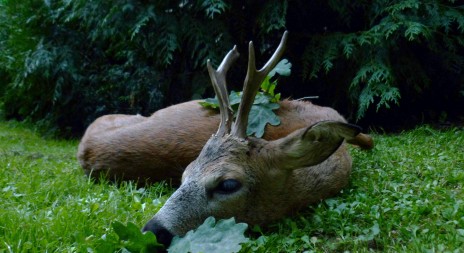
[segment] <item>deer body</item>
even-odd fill
[[[86,174],[91,175],[96,178],[104,176],[111,180],[115,179],[149,181],[153,182],[171,179],[178,183],[186,166],[196,158],[207,141],[217,130],[220,120],[220,116],[216,111],[202,107],[198,100],[171,106],[156,112],[148,118],[138,115],[122,115],[118,114],[102,116],[93,122],[88,128],[79,145],[77,157]],[[345,121],[341,115],[331,108],[315,105],[309,102],[285,100],[280,102],[280,108],[275,112],[281,120],[280,126],[267,126],[263,139],[268,140],[275,140],[286,136],[296,130],[327,120]],[[367,145],[355,139],[357,145]],[[358,138],[364,137],[361,134]]]

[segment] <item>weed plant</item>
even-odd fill
[[[247,234],[251,240],[243,247],[242,252],[365,252],[374,251],[397,252],[460,252],[464,247],[464,129],[454,128],[440,131],[424,126],[411,131],[391,135],[375,134],[376,147],[370,151],[361,151],[352,147],[353,171],[350,185],[337,196],[305,209],[293,216],[265,227],[252,227]],[[32,127],[14,122],[0,122],[0,252],[95,252],[102,238],[115,235],[111,223],[117,221],[124,223],[132,222],[141,227],[157,212],[172,191],[167,184],[161,183],[145,188],[137,188],[133,183],[125,182],[117,186],[107,182],[95,183],[84,176],[75,157],[78,142],[42,138],[33,131]]]

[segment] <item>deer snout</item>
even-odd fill
[[[162,244],[167,248],[169,247],[174,236],[174,234],[172,233],[162,225],[157,222],[156,220],[152,219],[144,226],[142,230],[143,232],[150,231],[154,233],[156,237],[158,242]]]

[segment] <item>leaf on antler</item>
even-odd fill
[[[269,71],[268,77],[272,78],[276,73],[277,73],[282,76],[290,76],[292,64],[286,59],[282,59],[270,73]]]
[[[278,103],[280,100],[281,94],[279,93],[275,94],[275,89],[277,85],[277,80],[270,81],[272,80],[276,73],[282,76],[288,76],[291,72],[291,63],[286,59],[282,59],[276,66],[267,76],[261,85],[261,92],[258,92],[256,96],[252,107],[250,113],[248,121],[247,134],[249,136],[255,135],[253,136],[260,138],[264,135],[265,128],[267,124],[275,126],[280,124],[280,118],[273,112],[280,107]],[[234,118],[237,111],[242,96],[242,92],[231,91],[229,98],[230,105],[234,112]],[[198,103],[206,108],[218,109],[219,105],[216,97],[214,98],[208,98]]]
[[[267,124],[271,125],[276,126],[280,124],[280,118],[272,111],[280,108],[279,104],[275,103],[268,103],[266,104],[254,104],[251,108],[249,117],[248,121],[247,134],[249,136],[255,135],[256,137],[261,138],[264,134],[265,128]]]
[[[250,136],[254,135],[255,137],[260,138],[264,135],[265,128],[267,124],[271,125],[276,126],[280,124],[280,120],[278,116],[273,112],[281,106],[277,103],[280,96],[280,94],[274,95],[273,90],[275,87],[275,83],[272,89],[272,96],[267,92],[258,92],[250,111],[250,114],[248,120],[247,135]],[[238,92],[232,91],[229,96],[230,105],[236,115],[238,108],[241,99],[242,92]],[[200,103],[203,107],[217,109],[219,108],[218,102],[217,98],[208,98]]]
[[[215,98],[207,98],[202,101],[199,102],[200,105],[206,108],[218,109],[219,107],[219,103],[217,97],[213,97]]]
[[[263,94],[267,95],[271,97],[271,102],[276,103],[279,101],[280,101],[281,95],[280,93],[276,94],[275,93],[275,89],[277,85],[277,80],[271,81],[269,76],[267,76],[261,85],[261,90],[263,91],[257,94]]]

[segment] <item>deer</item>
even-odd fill
[[[207,109],[200,105],[201,100],[195,100],[173,105],[157,111],[148,117],[136,115],[112,114],[101,116],[89,125],[78,145],[77,158],[85,174],[91,177],[97,181],[103,178],[107,180],[116,182],[133,180],[140,185],[163,181],[170,181],[172,185],[179,186],[185,168],[197,157],[207,141],[217,130],[222,116],[213,110]],[[332,108],[315,105],[309,101],[303,101],[286,99],[279,102],[280,108],[275,112],[282,122],[277,126],[267,125],[262,139],[269,141],[274,141],[286,136],[299,129],[307,127],[321,121],[330,120],[346,122],[344,118]],[[363,149],[371,149],[374,144],[372,139],[368,134],[360,133],[356,137],[347,139],[348,143],[358,146]]]
[[[239,56],[236,47],[229,51],[217,69],[212,68],[211,61],[207,60],[207,67],[211,82],[219,102],[220,120],[215,133],[211,135],[196,158],[189,163],[182,173],[180,185],[155,215],[145,225],[141,231],[151,231],[156,235],[158,242],[168,246],[175,235],[181,236],[200,225],[207,217],[212,216],[221,219],[234,217],[236,221],[259,225],[264,225],[295,213],[302,208],[338,194],[348,183],[352,165],[352,160],[346,142],[355,144],[365,148],[373,148],[373,142],[371,136],[361,133],[360,127],[349,123],[333,109],[296,101],[282,101],[282,108],[278,114],[283,118],[284,126],[269,129],[268,135],[263,138],[255,138],[246,134],[248,118],[250,110],[261,83],[282,57],[289,32],[285,32],[275,52],[260,70],[256,69],[255,55],[253,43],[249,43],[248,65],[241,102],[235,119],[228,100],[226,77],[228,71]],[[197,138],[196,133],[190,133],[192,138]]]

